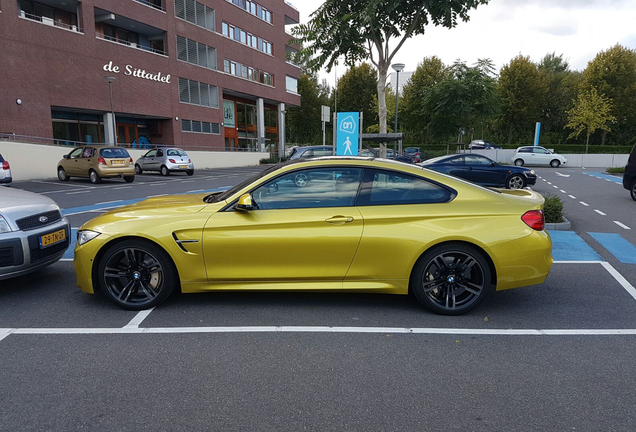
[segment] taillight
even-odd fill
[[[539,231],[543,230],[545,226],[544,215],[543,210],[534,210],[530,211],[527,211],[521,218],[529,227],[535,230]]]
[[[174,164],[177,162],[173,159],[169,159],[169,162]]]
[[[131,157],[130,156],[129,161],[132,165],[133,161],[133,158]]]
[[[99,157],[98,160],[98,164],[106,165],[105,159],[103,157]]]
[[[9,170],[10,168],[9,162],[5,160],[2,164],[2,168],[5,170]]]
[[[191,159],[188,159],[188,163],[191,163]]]

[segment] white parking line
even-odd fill
[[[182,180],[181,183],[189,183],[194,182],[194,180]]]
[[[558,186],[554,185],[553,184],[553,188],[559,189],[558,188]]]
[[[65,193],[68,195],[75,194],[86,193],[90,193],[94,191],[90,190],[80,190],[82,191],[69,192]]]
[[[132,188],[132,186],[123,186],[119,187],[113,188],[113,190],[118,190],[123,189]]]
[[[152,186],[163,185],[167,184],[164,182],[156,182],[154,183],[149,183],[148,186]]]
[[[614,223],[623,228],[627,230],[628,230],[632,229],[628,226],[624,224],[619,221],[613,221]]]
[[[576,199],[576,197],[572,195],[568,195],[570,198],[575,199]]]
[[[141,311],[123,328],[138,328],[141,323],[145,320],[154,309],[154,306],[153,308],[146,310]]]
[[[94,186],[88,186],[76,184],[64,185],[60,182],[56,182],[44,181],[34,180],[35,183],[48,184],[53,184],[59,186],[63,186],[75,188],[89,188],[93,190]]]
[[[568,193],[566,191],[562,190],[559,191],[565,194]]]
[[[610,263],[606,262],[601,262],[601,264],[617,281],[636,301],[636,288],[629,283]]]
[[[580,201],[580,205],[581,204],[585,206],[589,206],[590,205],[582,201]]]
[[[550,185],[552,185],[552,183],[550,182],[546,182]]]
[[[593,210],[599,214],[600,215],[605,216],[607,215],[603,212],[597,209],[595,209]]]

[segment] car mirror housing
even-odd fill
[[[64,157],[62,158],[66,159],[70,159],[70,156],[67,154],[66,154],[62,156]]]
[[[239,199],[236,206],[237,210],[244,211],[249,211],[254,210],[252,197],[251,194],[243,194]]]

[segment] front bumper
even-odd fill
[[[33,230],[21,231],[16,231],[0,234],[0,280],[7,279],[23,275],[34,271],[54,263],[61,259],[71,242],[70,236],[71,232],[70,224],[65,217],[53,224]],[[66,236],[65,240],[45,248],[40,247],[39,240],[41,236],[62,230],[64,228]]]

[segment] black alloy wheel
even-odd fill
[[[58,170],[57,175],[59,180],[62,181],[68,181],[70,178],[67,174],[63,167],[59,167]]]
[[[128,240],[117,244],[107,250],[99,263],[98,270],[99,284],[102,292],[106,293],[108,297],[122,308],[130,310],[140,310],[153,307],[165,301],[175,289],[177,285],[177,272],[168,255],[159,247],[149,242],[138,240]]]
[[[518,166],[522,166],[524,165],[524,161],[521,159],[516,159],[514,162],[515,165]]]
[[[523,176],[518,174],[513,174],[508,180],[506,186],[509,189],[521,189],[525,187],[526,186],[524,177]]]
[[[187,170],[186,173],[188,176],[192,176],[194,174],[194,170]]]
[[[135,173],[138,174],[142,174],[143,172],[143,171],[139,164],[135,164]]]
[[[92,184],[98,184],[102,182],[102,180],[98,173],[96,171],[92,170],[90,170],[89,173],[89,178]]]
[[[558,168],[560,165],[560,161],[559,161],[555,159],[550,162],[550,166],[554,168]]]
[[[160,169],[160,172],[162,176],[168,176],[170,174],[170,170],[164,165],[162,165]]]
[[[450,244],[434,248],[422,256],[416,265],[411,282],[411,288],[416,297],[423,306],[436,313],[446,315],[460,315],[471,311],[484,301],[495,288],[491,281],[491,269],[481,253],[471,246],[460,244]]]
[[[630,190],[630,193],[633,200],[636,201],[636,181],[635,179],[632,183]]]

